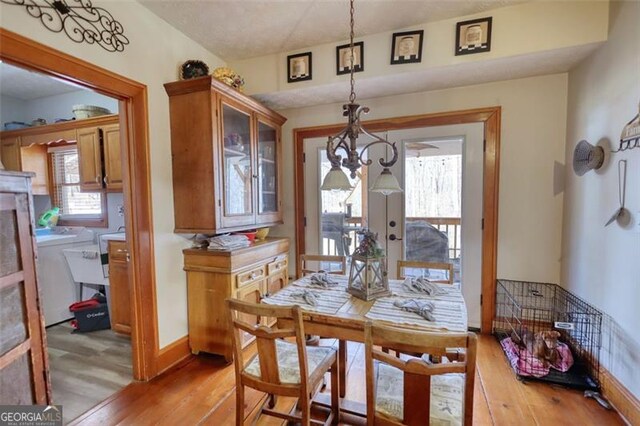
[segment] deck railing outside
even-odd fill
[[[363,223],[362,217],[351,217],[345,219],[344,230],[341,242],[333,238],[322,237],[322,253],[328,255],[350,255],[354,251],[358,244],[357,231],[363,228]],[[461,254],[461,218],[457,217],[408,217],[406,222],[419,221],[426,221],[448,236],[449,252],[450,259],[459,259]],[[342,248],[337,246],[342,243]]]

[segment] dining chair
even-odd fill
[[[335,264],[339,269],[332,269],[325,271],[330,274],[346,275],[346,256],[326,255],[301,254],[299,259],[303,276],[315,273],[323,269],[323,264]],[[347,348],[346,342],[341,340],[339,343],[339,353],[341,368],[346,368]],[[321,336],[309,335],[306,339],[307,345],[315,346],[320,343]],[[346,383],[340,382],[340,397],[346,396]],[[311,265],[316,266],[314,269]]]
[[[346,274],[346,256],[326,255],[322,255],[302,254],[300,257],[300,261],[302,273],[303,276],[324,270],[330,274],[337,274],[342,275]],[[335,269],[331,268],[333,264],[337,268]],[[326,269],[325,265],[329,267]]]
[[[398,279],[405,279],[405,269],[417,269],[424,273],[425,271],[428,275],[431,270],[437,270],[444,271],[446,275],[445,279],[438,278],[434,279],[430,279],[430,281],[438,283],[453,284],[454,277],[453,264],[448,262],[425,262],[417,261],[397,260],[397,275]],[[427,274],[423,276],[428,277]]]
[[[225,299],[233,334],[234,359],[236,382],[236,426],[244,425],[245,386],[270,394],[253,420],[254,424],[262,414],[299,423],[305,426],[316,424],[322,425],[337,424],[339,419],[339,362],[335,347],[306,347],[304,343],[304,327],[300,306],[278,306],[255,304],[233,299]],[[327,371],[331,371],[331,411],[325,422],[312,419],[310,413],[313,395],[320,386]],[[276,396],[298,397],[298,413],[285,413],[274,409]],[[255,338],[258,353],[245,362],[242,346],[243,333],[247,333]],[[284,329],[278,326],[279,320],[272,327],[251,324],[243,320],[246,316],[254,316],[279,319],[285,323]]]
[[[421,426],[432,423],[441,424],[457,424],[472,425],[473,403],[477,338],[474,333],[437,333],[418,331],[378,324],[368,321],[365,326],[365,350],[367,405],[367,425],[395,425]],[[438,364],[427,363],[423,358],[405,356],[397,358],[381,351],[376,346],[385,346],[404,353],[448,354],[454,348],[465,351],[464,356],[454,357]]]

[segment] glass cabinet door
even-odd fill
[[[258,189],[257,193],[258,197],[258,214],[261,215],[278,212],[278,146],[277,141],[278,135],[275,127],[258,120],[257,156],[258,160]]]
[[[224,217],[241,216],[253,216],[253,201],[252,186],[253,174],[251,156],[251,114],[222,103],[223,171]],[[227,221],[226,226],[243,225],[246,221],[238,222]]]

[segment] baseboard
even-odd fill
[[[188,335],[173,342],[159,351],[157,358],[157,376],[191,355],[189,343]]]
[[[621,383],[607,370],[603,366],[600,369],[600,377],[602,393],[615,408],[620,415],[631,425],[640,425],[640,401]]]

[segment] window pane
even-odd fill
[[[74,215],[78,214],[83,215],[100,215],[102,211],[101,206],[101,194],[94,192],[80,192],[80,185],[75,185],[71,186],[62,186],[62,197],[63,203],[62,210],[64,215]]]
[[[102,217],[102,192],[81,192],[79,182],[79,165],[77,148],[73,147],[68,149],[54,151],[52,154],[53,157],[55,194],[55,200],[63,216],[76,215],[95,217]]]

